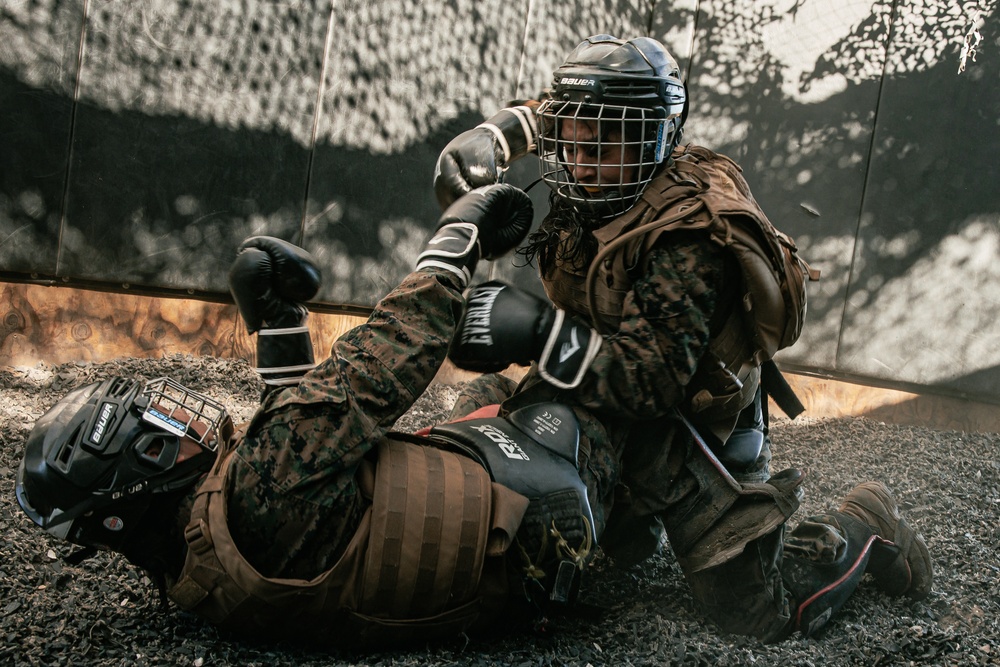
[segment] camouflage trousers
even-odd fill
[[[687,427],[676,418],[663,418],[652,423],[630,424],[577,407],[573,408],[581,425],[581,451],[588,450],[589,458],[580,467],[596,517],[600,510],[602,532],[598,532],[600,547],[620,565],[630,566],[652,555],[666,541],[682,552],[690,534],[699,534],[714,523],[727,521],[725,512],[713,516],[709,507],[703,512],[690,510],[700,505],[696,498],[717,481]],[[803,520],[795,530],[788,532],[785,523],[747,542],[741,552],[718,565],[706,568],[691,567],[683,558],[678,559],[699,609],[723,631],[773,641],[785,637],[793,628],[793,615],[799,601],[789,587],[783,565],[789,557],[802,562],[826,562],[849,538],[823,514]],[[534,400],[570,400],[552,390],[541,390],[530,372],[519,386],[505,376],[485,375],[468,384],[456,402],[454,418],[486,405],[500,403],[508,412]],[[758,483],[769,478],[770,442],[768,437],[758,458],[744,470],[728,471],[742,484]],[[794,544],[791,554],[786,544]]]

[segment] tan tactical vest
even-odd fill
[[[310,580],[267,578],[258,573],[239,552],[228,529],[224,488],[233,448],[221,452],[213,469],[199,488],[185,536],[189,548],[182,572],[167,594],[175,603],[219,626],[242,635],[349,646],[389,643],[454,635],[498,612],[507,595],[503,559],[529,502],[523,496],[492,482],[484,468],[469,458],[454,453],[389,438],[380,443],[373,483],[359,473],[358,480],[373,499],[346,551],[332,568]]]
[[[619,329],[624,299],[637,277],[645,270],[651,249],[662,234],[676,230],[704,230],[712,241],[733,251],[743,277],[735,307],[729,310],[722,325],[715,327],[707,350],[687,390],[685,410],[696,425],[709,431],[724,442],[731,432],[739,412],[750,403],[759,384],[760,364],[797,340],[805,313],[805,277],[819,278],[798,256],[794,241],[773,227],[753,198],[737,164],[726,157],[701,147],[689,146],[676,149],[672,168],[666,169],[645,188],[639,201],[625,214],[593,232],[598,244],[598,253],[589,267],[579,268],[560,262],[542,280],[546,293],[556,306],[577,313],[589,313],[593,326],[606,335]]]

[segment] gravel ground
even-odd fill
[[[251,416],[259,381],[245,362],[206,358],[178,357],[159,360],[125,359],[103,364],[71,364],[0,370],[0,665],[177,665],[181,666],[240,665],[506,666],[591,665],[1000,665],[998,520],[1000,516],[1000,435],[938,431],[885,424],[860,418],[775,420],[773,431],[777,469],[791,465],[809,469],[802,515],[832,506],[859,481],[878,478],[888,483],[928,542],[937,572],[933,593],[919,604],[889,598],[865,584],[818,639],[792,638],[775,646],[716,633],[696,612],[670,550],[624,572],[598,556],[585,581],[585,613],[557,619],[552,634],[512,636],[482,644],[459,639],[409,650],[359,655],[234,642],[192,616],[161,608],[151,582],[119,557],[100,555],[74,568],[60,561],[72,549],[36,529],[17,507],[12,483],[31,423],[70,388],[117,373],[153,378],[165,374],[224,401],[239,422]],[[455,399],[456,387],[437,384],[424,395],[398,425],[412,430],[440,419]]]

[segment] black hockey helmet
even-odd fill
[[[595,35],[581,42],[555,72],[549,96],[539,108],[542,178],[557,195],[569,201],[579,210],[593,212],[602,217],[611,217],[628,211],[680,140],[689,105],[677,62],[659,41],[646,37],[624,40],[608,35]],[[573,174],[581,164],[580,155],[613,167],[618,158],[616,177],[582,185]],[[586,121],[596,128],[595,135],[579,138],[561,126],[568,121]]]
[[[53,535],[85,547],[118,550],[139,522],[154,496],[186,489],[213,465],[218,447],[232,432],[232,422],[222,405],[165,377],[143,385],[134,380],[117,377],[76,389],[60,400],[37,421],[28,437],[15,485],[16,498],[24,512],[38,525]],[[198,453],[179,461],[182,438],[189,438],[198,445]]]

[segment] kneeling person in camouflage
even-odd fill
[[[538,600],[569,600],[595,538],[587,490],[576,471],[581,468],[572,416],[551,405],[502,420],[488,416],[442,427],[438,433],[422,436],[392,433],[393,425],[429,385],[444,360],[464,304],[463,294],[480,258],[493,259],[514,248],[528,231],[532,217],[530,199],[511,185],[494,185],[472,191],[447,208],[412,273],[378,303],[368,321],[339,337],[326,360],[314,365],[304,305],[319,289],[321,273],[309,253],[278,239],[257,236],[244,242],[229,273],[230,287],[248,331],[257,333],[258,369],[266,383],[261,405],[250,422],[236,430],[222,405],[165,378],[144,386],[121,377],[74,390],[41,418],[31,432],[16,483],[17,499],[27,515],[47,532],[88,549],[112,549],[151,574],[174,603],[222,627],[254,636],[348,644],[401,641],[457,634],[490,624],[509,601],[511,577],[543,582]]]
[[[519,252],[537,266],[546,303],[494,281],[474,288],[468,298],[469,312],[456,337],[451,359],[460,367],[489,374],[515,363],[531,366],[518,386],[499,374],[484,375],[460,395],[457,409],[499,402],[501,414],[540,401],[556,401],[572,408],[591,447],[591,470],[600,468],[601,437],[610,439],[617,459],[603,460],[604,469],[619,469],[620,485],[603,506],[593,508],[596,522],[605,524],[599,546],[617,562],[638,562],[657,550],[664,534],[684,571],[698,606],[725,631],[776,641],[796,630],[809,635],[820,630],[857,586],[866,570],[891,592],[918,598],[928,594],[932,581],[931,560],[924,542],[900,515],[895,501],[882,484],[862,484],[836,510],[805,520],[785,538],[785,525],[797,508],[802,475],[792,469],[772,475],[767,416],[768,395],[791,417],[795,410],[772,356],[797,341],[805,318],[806,280],[818,277],[799,256],[795,242],[770,222],[736,161],[703,147],[681,143],[691,106],[681,68],[662,43],[648,37],[621,39],[602,33],[583,40],[553,72],[550,87],[537,99],[504,109],[485,122],[456,136],[441,153],[435,173],[435,191],[442,205],[472,188],[497,181],[509,164],[533,152],[538,158],[541,180],[551,188],[549,213]]]

